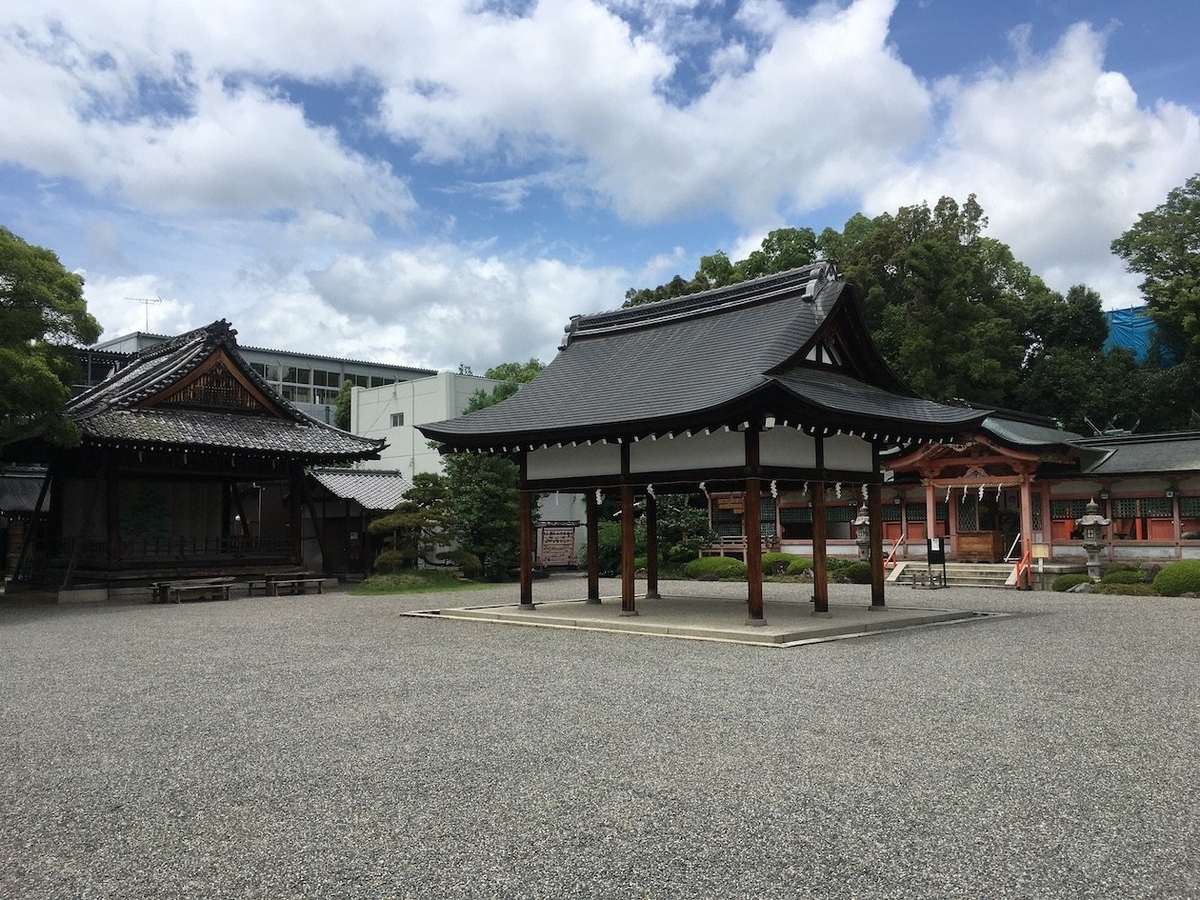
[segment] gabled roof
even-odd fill
[[[328,468],[315,468],[309,472],[319,484],[338,498],[355,501],[368,511],[377,512],[390,511],[400,502],[407,491],[412,487],[411,483],[397,471],[390,470]]]
[[[460,418],[419,426],[425,436],[444,443],[444,450],[496,449],[589,440],[621,440],[737,425],[759,415],[815,432],[847,431],[872,436],[893,435],[904,439],[949,437],[983,420],[988,411],[946,406],[919,399],[890,372],[871,339],[852,290],[830,263],[820,263],[728,287],[627,309],[572,318],[558,357],[535,379],[506,401]]]
[[[224,319],[144,350],[109,378],[79,395],[67,407],[65,413],[81,430],[85,444],[202,448],[258,453],[311,462],[377,458],[385,442],[355,436],[308,416],[277,394],[243,359],[236,342],[236,332]]]
[[[1076,445],[1096,455],[1096,459],[1085,466],[1085,473],[1092,476],[1118,476],[1159,473],[1200,473],[1200,433],[1187,432],[1169,434],[1105,436],[1075,441]]]

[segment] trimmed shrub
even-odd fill
[[[762,554],[761,561],[762,571],[764,575],[778,575],[787,573],[789,567],[791,563],[796,557],[791,554],[780,552],[770,552]]]
[[[733,557],[709,556],[696,559],[689,563],[684,570],[685,576],[698,580],[744,580],[748,572],[745,563]]]
[[[1107,576],[1116,572],[1133,571],[1141,571],[1141,565],[1137,563],[1114,562],[1107,565],[1104,570],[1104,578],[1101,580],[1107,580]]]
[[[634,556],[634,568],[635,572],[645,572],[648,567],[648,557],[644,555],[642,556]]]
[[[859,563],[857,559],[849,559],[838,557],[827,556],[826,561],[826,569],[828,574],[833,575],[838,573],[844,569]]]
[[[1101,580],[1101,584],[1124,585],[1142,584],[1146,582],[1145,573],[1139,569],[1132,568],[1130,569],[1121,569],[1114,571],[1111,570],[1105,573]]]
[[[413,568],[400,550],[390,549],[379,552],[376,558],[372,569],[373,573],[390,574]]]
[[[443,552],[439,554],[439,558],[452,563],[459,567],[462,575],[467,578],[475,578],[481,576],[483,569],[482,564],[477,555],[460,549]]]
[[[790,576],[798,576],[811,571],[813,567],[813,561],[810,559],[793,557],[787,568],[786,574]]]
[[[837,570],[836,575],[839,580],[845,580],[855,584],[869,584],[871,580],[871,567],[869,562],[858,561],[842,567]]]
[[[1179,596],[1185,593],[1200,592],[1200,560],[1179,560],[1165,566],[1154,579],[1153,586],[1157,594],[1164,596]]]
[[[1109,595],[1128,596],[1157,596],[1154,585],[1146,583],[1134,583],[1102,582],[1093,586],[1093,593]]]
[[[1070,573],[1056,577],[1052,583],[1052,590],[1058,592],[1064,592],[1077,585],[1092,582],[1092,578],[1085,573]]]

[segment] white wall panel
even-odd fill
[[[620,446],[616,444],[593,444],[540,449],[529,452],[527,456],[527,477],[531,480],[557,479],[561,478],[620,474]]]
[[[794,428],[778,427],[763,432],[760,437],[760,461],[763,466],[782,466],[811,469],[816,465],[815,439]]]
[[[663,438],[656,441],[645,440],[632,444],[630,460],[632,473],[678,471],[745,466],[744,436],[739,432],[727,432],[721,431],[706,435],[700,434],[689,437]]]

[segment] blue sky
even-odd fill
[[[721,249],[740,259],[776,226],[840,227],[849,216],[976,193],[989,218],[989,230],[1058,290],[1086,282],[1112,307],[1138,303],[1137,282],[1108,251],[1111,240],[1200,168],[1200,55],[1187,45],[1200,33],[1200,3],[1061,0],[861,0],[821,3],[750,0],[363,0],[345,5],[218,0],[202,4],[115,0],[104,4],[11,0],[0,14],[0,177],[0,222],[85,275],[88,304],[110,337],[141,328],[171,334],[227,317],[248,344],[443,368],[552,357],[570,315],[618,307],[626,290],[692,274],[700,256]]]

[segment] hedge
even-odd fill
[[[713,556],[709,556],[695,559],[684,568],[684,573],[687,577],[699,580],[744,580],[747,575],[747,568],[744,562],[733,557]]]
[[[1185,593],[1200,592],[1200,560],[1179,560],[1165,566],[1154,579],[1153,586],[1157,594],[1164,596],[1179,596]]]
[[[1084,573],[1070,573],[1056,577],[1052,583],[1052,590],[1058,592],[1064,592],[1080,584],[1087,583],[1091,583],[1093,579],[1088,575]]]

